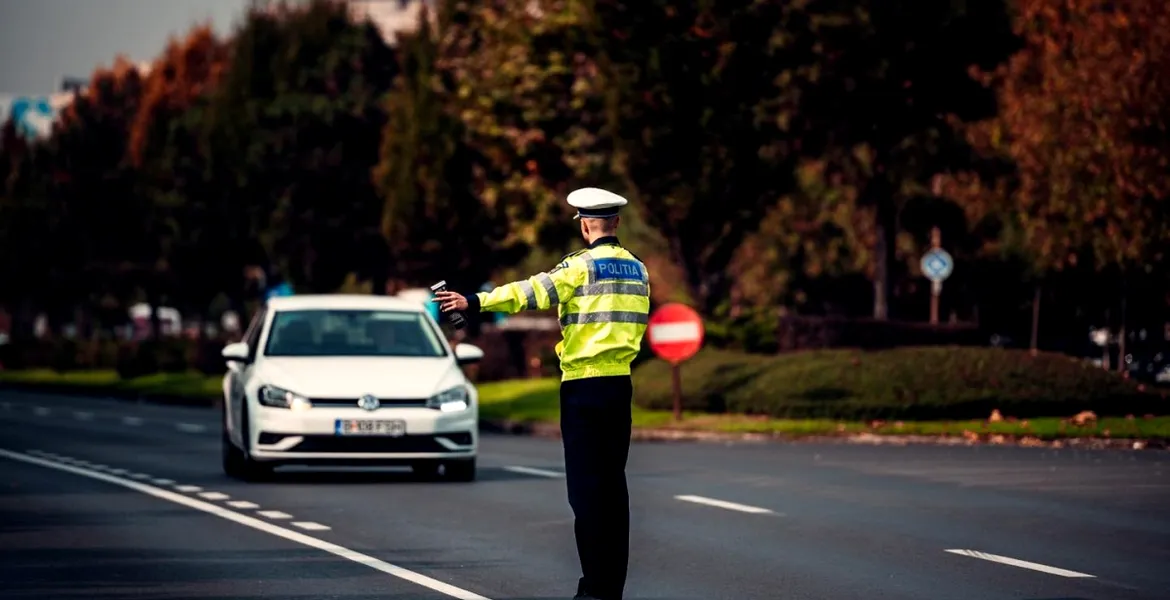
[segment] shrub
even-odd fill
[[[1073,414],[1084,409],[1103,415],[1165,413],[1170,404],[1158,395],[1142,391],[1135,383],[1065,355],[989,348],[949,347],[915,347],[876,351],[842,350],[818,350],[774,356],[758,356],[706,349],[682,367],[684,407],[690,410],[765,415],[782,418],[897,419],[909,420],[986,418],[995,408],[1005,415],[1024,418]],[[635,401],[644,408],[668,409],[672,401],[669,365],[656,360],[635,371]]]
[[[684,410],[717,413],[728,412],[728,395],[760,374],[770,363],[770,357],[705,347],[695,358],[683,364],[680,371]],[[673,405],[673,385],[669,365],[661,360],[651,359],[634,370],[634,394],[636,403],[643,408],[668,411]]]

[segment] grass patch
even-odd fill
[[[1170,416],[1138,414],[1131,418],[1104,416],[1097,421],[1081,427],[1069,423],[1067,418],[1078,412],[1055,403],[1046,405],[1055,409],[1053,413],[1035,418],[1018,418],[1008,410],[1003,411],[1008,420],[990,423],[982,419],[892,421],[875,424],[863,420],[827,418],[777,418],[766,415],[712,414],[691,408],[685,411],[682,423],[674,423],[670,411],[636,406],[632,409],[635,428],[667,428],[694,431],[776,434],[795,437],[867,432],[882,435],[953,435],[988,434],[1045,439],[1096,437],[1170,439]],[[157,374],[122,381],[113,370],[57,372],[44,370],[0,371],[0,382],[60,390],[72,389],[94,393],[132,393],[180,398],[214,400],[220,396],[221,377],[195,373]],[[483,419],[533,423],[559,423],[559,380],[554,378],[483,383],[478,386]],[[713,375],[714,380],[726,385],[741,384],[759,375],[771,358],[749,357],[747,364],[722,364]],[[639,370],[635,380],[635,396],[640,399],[646,392],[644,368]],[[740,392],[732,388],[730,392],[713,390],[725,398],[733,398]]]
[[[518,380],[482,383],[478,385],[481,418],[526,423],[559,423],[560,416],[559,397],[560,379],[552,378]],[[663,411],[653,411],[634,406],[632,413],[634,427],[656,427],[670,422],[670,414]]]
[[[0,371],[0,383],[7,383],[61,389],[91,390],[97,393],[135,393],[145,395],[167,396],[194,399],[216,399],[221,393],[221,377],[205,375],[201,373],[159,373],[127,380],[121,379],[115,370],[94,370],[58,372],[48,369]]]

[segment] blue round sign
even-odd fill
[[[951,255],[941,248],[937,248],[929,251],[921,258],[920,267],[924,275],[930,280],[936,282],[940,282],[948,278],[953,272],[954,264]]]

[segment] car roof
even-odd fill
[[[267,302],[268,308],[275,311],[288,310],[327,309],[360,310],[394,310],[416,312],[425,312],[425,307],[418,302],[392,296],[367,295],[355,294],[305,294],[307,295],[286,296],[270,298]]]

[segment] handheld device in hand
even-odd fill
[[[466,319],[461,311],[451,311],[447,313],[449,316],[449,320],[456,329],[461,329],[466,326]],[[430,287],[431,291],[435,293],[446,291],[446,282],[444,280],[435,284]]]

